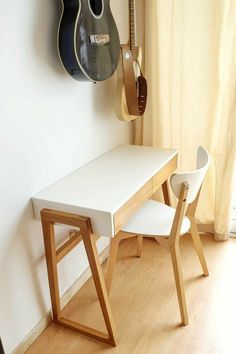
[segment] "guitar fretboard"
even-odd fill
[[[135,0],[129,0],[129,16],[130,34],[130,48],[133,55],[135,55],[136,39],[136,27],[135,10]]]

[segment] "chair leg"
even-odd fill
[[[143,237],[144,236],[137,236],[137,257],[140,258],[142,254]]]
[[[190,231],[195,248],[197,254],[201,265],[205,276],[209,276],[209,274],[205,258],[201,241],[198,231],[195,221],[191,221],[191,224]]]
[[[164,200],[165,204],[170,206],[171,205],[170,202],[170,196],[169,192],[168,181],[166,181],[162,184],[162,188]]]
[[[118,235],[116,236],[110,240],[110,247],[108,260],[107,265],[106,287],[107,288],[108,296],[110,293],[112,280],[115,266],[117,258],[118,251],[120,240],[121,240]]]
[[[175,245],[170,247],[171,256],[174,273],[176,286],[179,304],[182,322],[185,326],[186,325],[188,324],[188,317],[186,304],[185,293],[183,284],[183,280],[181,266],[179,247]]]

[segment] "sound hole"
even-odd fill
[[[95,16],[100,16],[102,12],[103,8],[102,0],[89,0],[90,6],[92,11]]]

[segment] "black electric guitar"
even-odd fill
[[[61,0],[63,9],[58,32],[58,48],[60,57],[63,65],[67,72],[76,80],[89,81],[102,81],[107,79],[112,76],[116,69],[119,61],[120,53],[120,44],[118,31],[110,8],[110,0]]]

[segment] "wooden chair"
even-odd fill
[[[147,200],[129,220],[122,230],[128,235],[141,235],[147,237],[157,237],[158,242],[163,245],[166,243],[171,254],[181,316],[183,325],[188,325],[188,318],[185,295],[183,284],[179,246],[179,237],[190,231],[195,248],[205,276],[209,275],[197,227],[195,221],[195,213],[200,193],[201,186],[208,168],[210,160],[208,152],[203,147],[199,147],[197,155],[197,169],[193,171],[184,173],[178,173],[171,176],[170,183],[173,192],[178,199],[178,203],[176,209],[162,203],[152,200]],[[116,259],[119,242],[113,242],[113,248],[110,253],[108,272],[109,285],[111,284],[111,276]],[[111,290],[109,286],[107,291]]]

